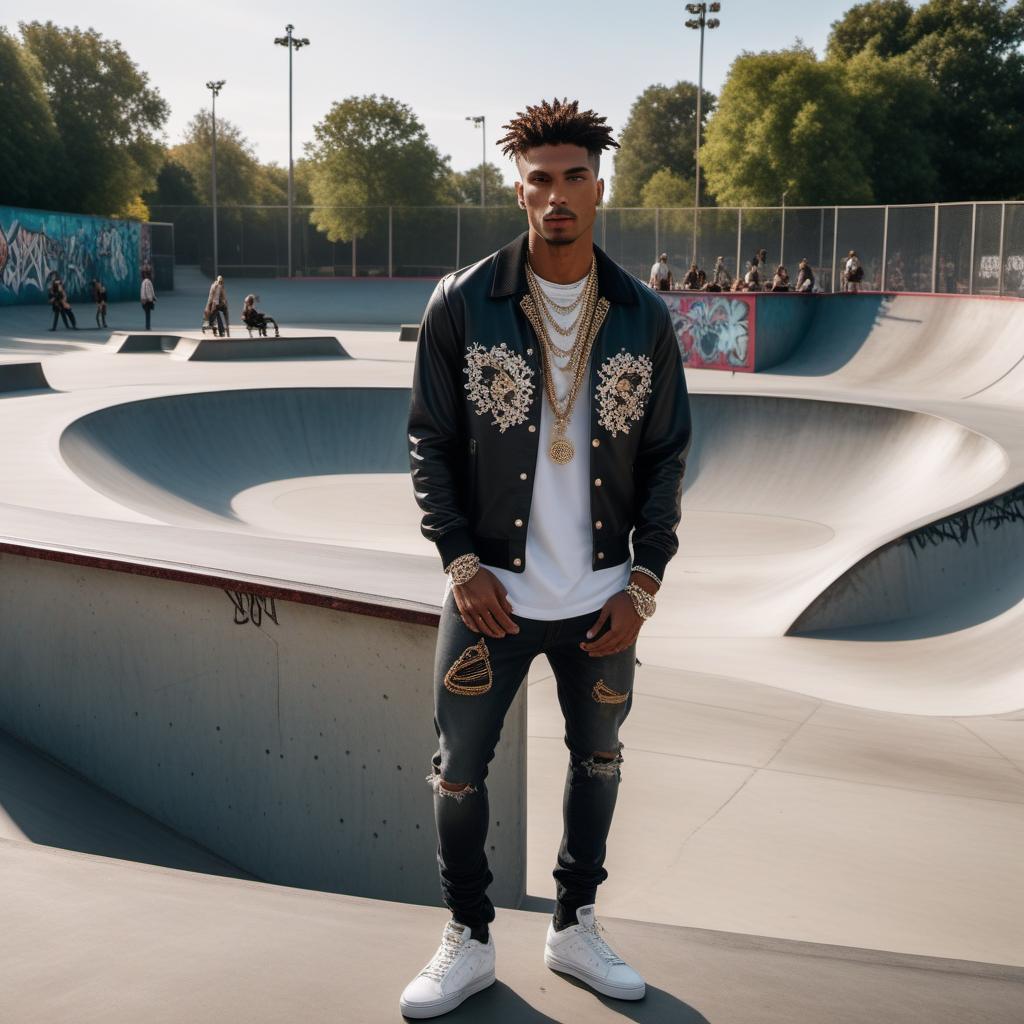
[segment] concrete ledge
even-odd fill
[[[249,338],[182,338],[174,349],[173,358],[188,361],[274,360],[281,359],[301,359],[317,357],[350,358],[348,353],[337,338],[328,336],[311,337]]]
[[[181,339],[180,335],[167,335],[154,332],[139,333],[119,332],[114,332],[107,346],[109,350],[118,353],[149,353],[167,351],[171,351],[177,346]]]
[[[8,651],[0,694],[0,727],[243,870],[269,882],[432,905],[439,902],[432,800],[425,778],[436,743],[432,722],[435,628],[279,600],[237,586],[224,589],[0,553],[0,649]],[[489,781],[494,839],[495,902],[518,906],[525,888],[525,686],[507,718]]]
[[[18,363],[0,363],[0,395],[15,393],[25,391],[52,390],[43,370],[42,364],[38,362]]]

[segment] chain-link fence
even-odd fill
[[[732,276],[745,273],[753,254],[766,249],[768,280],[778,264],[786,265],[793,280],[798,262],[805,257],[815,270],[817,286],[826,291],[842,291],[845,261],[851,249],[857,252],[865,272],[859,287],[869,290],[1024,296],[1024,201],[893,206],[665,209],[601,208],[595,226],[596,243],[629,272],[644,281],[660,252],[667,252],[678,283],[693,262],[710,275],[719,255]],[[318,208],[298,205],[292,213],[293,268],[296,276],[437,277],[481,258],[505,244],[525,227],[524,214],[515,207],[377,207],[346,211],[360,226],[356,240],[332,242],[314,224]],[[285,276],[288,272],[288,212],[286,207],[231,206],[218,208],[218,269],[239,276]],[[213,220],[210,206],[159,206],[151,208],[151,217],[174,225],[175,261],[213,271]]]

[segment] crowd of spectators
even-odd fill
[[[768,264],[768,251],[763,247],[752,255],[744,272],[733,278],[724,257],[718,256],[710,279],[697,262],[693,262],[678,284],[666,253],[662,253],[652,267],[648,283],[652,289],[667,291],[679,290],[717,292],[794,292],[807,294],[822,290],[817,283],[814,271],[807,258],[800,259],[795,284],[791,283],[789,272],[784,264],[777,264],[772,270]],[[864,278],[864,268],[856,251],[850,250],[842,265],[841,276],[841,291],[857,293]]]

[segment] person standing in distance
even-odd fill
[[[849,293],[858,293],[864,276],[864,271],[863,266],[856,251],[851,249],[845,263],[844,270],[845,290]]]
[[[107,307],[107,289],[101,280],[94,278],[92,281],[93,296],[96,307],[96,322],[97,328],[105,328],[108,326],[106,321]]]
[[[491,256],[441,280],[428,305],[419,332],[408,428],[412,477],[425,537],[435,542],[448,580],[438,632],[434,686],[436,750],[428,780],[432,786],[443,900],[452,913],[434,957],[403,991],[399,1009],[409,1017],[430,1018],[446,1013],[495,980],[494,908],[486,892],[492,877],[485,851],[489,820],[486,777],[506,714],[534,658],[543,653],[551,664],[564,719],[568,762],[563,799],[563,833],[555,869],[556,907],[542,955],[548,968],[576,977],[603,995],[636,1000],[645,994],[644,978],[618,956],[598,930],[595,908],[623,762],[619,730],[631,707],[638,633],[653,613],[666,564],[676,552],[682,481],[691,426],[679,348],[666,304],[594,246],[593,225],[605,188],[599,174],[601,153],[616,144],[604,119],[572,100],[529,105],[511,121],[498,145],[517,163],[517,202],[527,215],[528,231]]]
[[[230,329],[226,289],[223,276],[219,274],[212,284],[208,296],[208,302],[206,308],[207,319],[214,328],[215,335],[230,336]]]
[[[151,279],[148,273],[144,273],[142,278],[140,290],[140,301],[145,314],[145,330],[149,331],[151,328],[151,314],[156,300],[154,287]]]
[[[672,271],[668,263],[667,253],[662,253],[652,267],[648,284],[650,288],[663,291],[671,291],[673,283],[673,276]]]

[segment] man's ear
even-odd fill
[[[525,210],[526,208],[523,192],[523,185],[521,180],[516,180],[514,184],[518,205],[520,209]]]
[[[605,183],[603,178],[597,180],[597,189],[596,206],[599,207],[602,205],[605,187]]]

